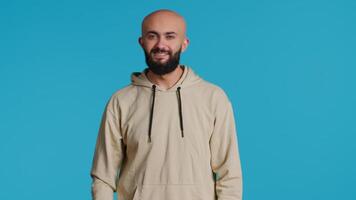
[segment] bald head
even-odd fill
[[[176,12],[169,10],[165,9],[161,9],[153,12],[149,14],[143,19],[141,27],[142,29],[142,33],[141,34],[143,35],[148,32],[153,30],[159,30],[169,32],[173,31],[184,38],[185,38],[186,34],[186,23],[183,17]]]
[[[173,11],[169,10],[158,10],[151,13],[144,18],[142,22],[142,31],[141,36],[138,41],[145,53],[146,62],[156,74],[161,74],[175,69],[179,63],[180,53],[185,51],[189,43],[189,40],[186,36],[186,24],[184,18],[177,13]],[[155,67],[161,70],[154,70]]]

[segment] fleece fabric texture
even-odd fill
[[[93,200],[113,200],[113,192],[117,192],[119,200],[242,200],[242,175],[235,123],[232,105],[225,92],[218,86],[202,79],[189,66],[180,65],[184,71],[178,82],[169,89],[164,89],[152,83],[146,76],[147,68],[140,72],[132,72],[131,77],[131,84],[113,93],[106,105],[102,118],[96,143],[91,172],[92,182],[91,188]]]

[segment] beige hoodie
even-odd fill
[[[92,196],[94,200],[113,200],[113,192],[117,192],[119,200],[242,200],[242,177],[233,110],[231,103],[223,90],[219,87],[200,78],[190,67],[181,65],[184,69],[183,75],[175,85],[168,89],[160,88],[149,81],[145,74],[147,68],[140,72],[131,73],[131,84],[113,94],[107,104],[103,114],[98,136],[91,170],[92,184]]]

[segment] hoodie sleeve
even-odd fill
[[[242,174],[240,162],[240,158],[238,149],[237,134],[235,127],[235,123],[232,105],[225,94],[220,99],[216,109],[214,124],[214,129],[210,139],[211,161],[211,166],[215,176],[215,189],[217,197],[217,200],[242,200]]]
[[[99,132],[97,137],[94,156],[92,164],[91,174],[92,180],[91,188],[92,194],[92,200],[113,200],[113,193],[116,192],[116,181],[119,170],[123,161],[125,151],[118,119],[110,109],[109,109],[107,105],[102,117]]]

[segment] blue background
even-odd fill
[[[355,199],[356,163],[356,95],[355,91],[356,43],[356,0],[308,0],[288,1],[284,0],[192,1],[130,1],[35,0],[29,1],[1,0],[0,8],[0,199],[50,199],[54,200],[73,199],[90,199],[90,170],[100,118],[105,105],[111,94],[130,83],[130,74],[134,71],[141,71],[145,65],[143,53],[137,42],[142,18],[151,11],[161,8],[175,9],[187,19],[190,47],[182,56],[182,63],[190,65],[201,77],[222,87],[233,103],[238,131],[239,146],[244,176],[244,200],[316,200]]]

